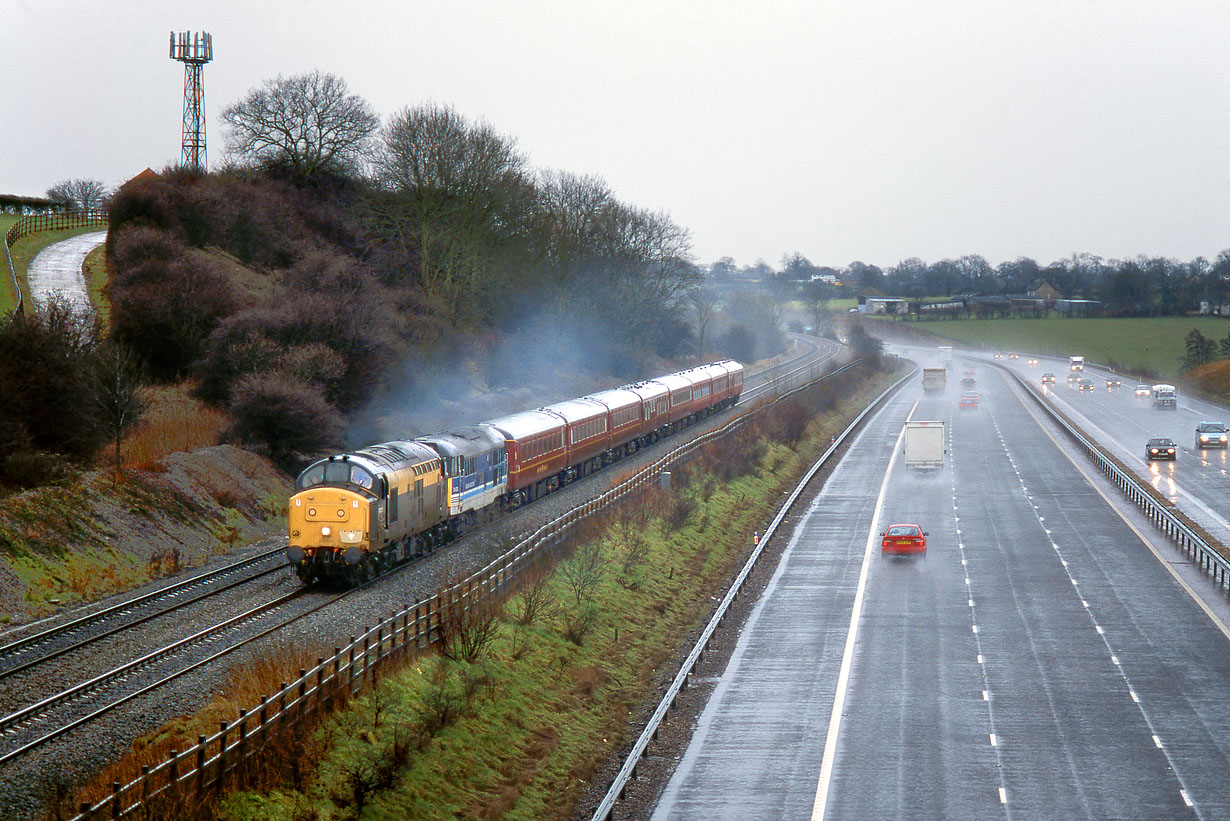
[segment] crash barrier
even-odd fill
[[[165,805],[180,807],[191,797],[206,797],[210,790],[221,792],[231,785],[243,788],[245,773],[241,765],[258,753],[283,749],[278,742],[294,731],[294,726],[330,707],[337,699],[356,695],[377,680],[380,663],[415,654],[441,642],[458,620],[506,592],[521,571],[531,567],[577,523],[657,481],[661,473],[709,443],[738,429],[754,414],[794,394],[850,370],[863,362],[860,358],[755,407],[722,426],[673,449],[620,484],[542,526],[491,563],[464,580],[428,598],[403,607],[308,668],[300,669],[298,678],[287,683],[230,722],[222,721],[216,734],[198,736],[197,744],[183,751],[170,750],[167,759],[154,766],[143,766],[141,775],[126,784],[113,781],[110,794],[95,803],[82,802],[71,821],[154,813]]]
[[[1011,374],[1026,391],[1060,426],[1071,439],[1090,456],[1097,468],[1103,473],[1134,503],[1204,571],[1210,576],[1220,589],[1230,590],[1230,562],[1221,553],[1180,518],[1170,503],[1162,501],[1149,492],[1148,485],[1131,473],[1125,470],[1061,411],[1044,398],[1033,385],[1010,369],[1002,369]]]
[[[6,233],[4,239],[4,257],[7,270],[16,299],[15,313],[22,313],[24,309],[23,295],[17,280],[10,250],[11,246],[23,237],[39,231],[60,230],[100,225],[105,226],[109,223],[107,211],[94,210],[47,214],[38,214],[25,216],[12,225]]]
[[[886,399],[918,374],[918,369],[914,369],[879,395],[837,436],[802,478],[757,542],[756,546],[699,637],[626,758],[624,763],[592,817],[592,821],[610,821],[617,802],[625,797],[628,782],[636,779],[639,763],[647,754],[650,742],[657,739],[661,727],[671,709],[676,706],[679,693],[688,687],[688,682],[696,665],[708,648],[713,635],[725,619],[727,611],[737,598],[745,581],[754,568],[764,548],[798,497],[817,472],[869,414],[878,409]]]

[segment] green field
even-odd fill
[[[1213,317],[1158,317],[1154,318],[1029,319],[949,320],[901,323],[910,327],[942,336],[975,348],[1059,356],[1084,355],[1089,362],[1111,364],[1119,370],[1130,372],[1151,371],[1162,377],[1175,378],[1183,371],[1181,360],[1185,352],[1185,337],[1194,328],[1218,342],[1230,335],[1230,321]]]
[[[0,312],[8,314],[16,303],[16,295],[12,282],[4,265],[0,261]],[[0,214],[0,242],[11,226],[20,219],[20,215]]]

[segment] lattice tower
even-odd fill
[[[170,32],[170,57],[185,64],[184,100],[181,165],[202,174],[206,171],[206,130],[204,96],[202,73],[203,66],[213,59],[212,36],[206,32]]]

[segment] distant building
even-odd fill
[[[148,180],[155,180],[161,178],[158,174],[148,167],[132,178],[123,183],[119,186],[119,190],[124,190],[135,184]]]
[[[1225,317],[1230,317],[1230,302],[1218,300],[1201,300],[1199,311],[1201,315],[1207,315]]]
[[[907,314],[909,307],[909,301],[903,298],[889,297],[866,297],[864,312],[869,315],[880,314],[884,315]]]
[[[0,194],[0,213],[21,214],[27,214],[46,213],[64,210],[64,203],[46,198],[32,197],[10,194]]]
[[[1091,316],[1099,312],[1103,306],[1102,302],[1096,300],[1080,299],[1058,299],[1055,304],[1055,310],[1062,314],[1069,316]]]
[[[1043,280],[1030,291],[1030,295],[1044,299],[1047,303],[1052,305],[1062,297],[1060,293],[1048,280]]]

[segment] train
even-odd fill
[[[743,386],[744,367],[735,360],[723,360],[437,434],[376,444],[316,461],[298,475],[288,508],[288,560],[305,586],[332,579],[358,585],[398,564],[447,544],[495,517],[529,503],[738,402]]]

